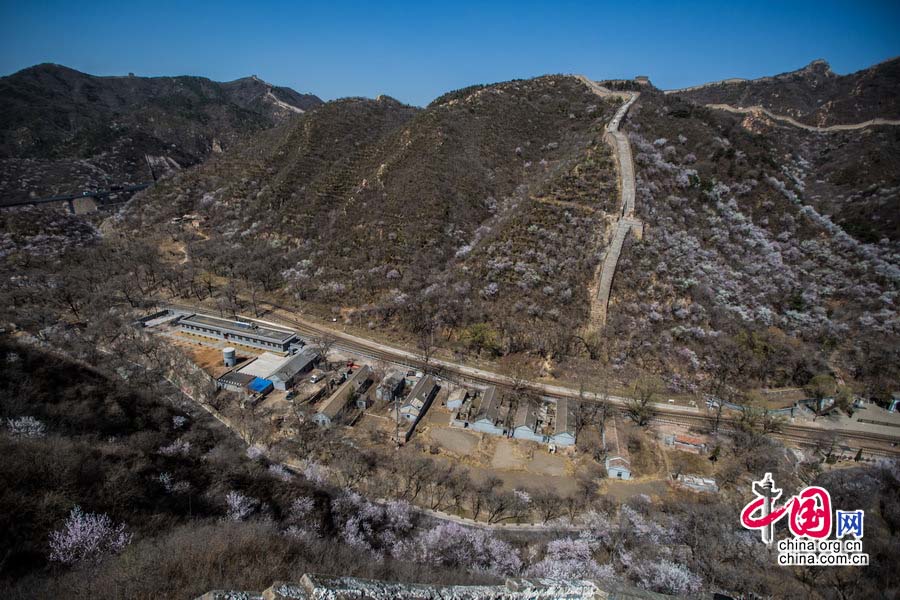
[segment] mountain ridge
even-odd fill
[[[196,164],[235,143],[241,137],[276,125],[322,104],[319,97],[272,85],[253,76],[222,83],[202,77],[188,76],[142,78],[131,75],[98,77],[59,65],[44,62],[0,79],[0,197],[14,199],[154,180],[172,170]]]
[[[839,75],[833,72],[827,60],[818,59],[799,69],[775,75],[753,79],[728,79],[667,91],[666,95],[680,95],[702,104],[725,104],[737,107],[760,106],[777,114],[793,118],[804,124],[819,127],[856,123],[878,118],[889,119],[900,119],[900,103],[895,92],[900,76],[900,57],[895,57],[846,75]]]

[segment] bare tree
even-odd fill
[[[585,427],[596,423],[600,407],[597,403],[592,401],[587,398],[586,384],[582,381],[579,382],[579,400],[572,407],[572,413],[574,418],[575,434],[577,438]]]
[[[532,503],[535,509],[542,520],[545,523],[559,517],[563,513],[564,507],[561,500],[552,488],[546,486],[532,494]]]
[[[337,341],[336,336],[327,332],[323,332],[311,338],[312,346],[318,347],[327,370],[329,363],[329,355]]]
[[[596,331],[591,331],[582,336],[574,336],[574,339],[578,340],[583,345],[591,360],[600,360],[604,354],[606,347],[606,340],[600,332]]]
[[[509,355],[502,361],[501,372],[509,379],[512,392],[517,396],[522,395],[529,387],[529,375],[531,372],[531,367],[526,356],[521,355]]]
[[[488,499],[494,492],[494,490],[502,484],[501,480],[495,476],[490,476],[483,481],[472,486],[470,492],[470,507],[473,514],[472,518],[477,520]]]
[[[634,385],[632,389],[632,397],[627,404],[626,411],[630,418],[639,426],[646,426],[652,417],[653,411],[651,404],[657,392],[657,387],[655,383],[648,378],[640,378]]]
[[[511,517],[510,513],[517,502],[517,498],[513,493],[499,490],[493,490],[485,499],[485,506],[487,510],[487,515],[488,523],[495,523]]]
[[[431,362],[437,347],[436,342],[435,327],[431,326],[423,329],[418,332],[416,346],[420,358],[424,364],[423,371],[431,373]]]

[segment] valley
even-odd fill
[[[839,597],[871,599],[888,586],[897,542],[900,373],[900,129],[895,98],[898,58],[849,75],[837,75],[822,61],[773,77],[661,90],[647,77],[602,80],[559,74],[464,87],[416,107],[386,95],[323,100],[251,76],[222,84],[202,77],[96,77],[57,65],[38,65],[0,79],[0,275],[4,280],[0,310],[0,441],[7,454],[0,587],[8,597],[310,597],[329,593],[405,597],[553,597],[561,588],[583,598]],[[827,572],[772,567],[772,553],[739,518],[766,473],[789,495],[822,485],[838,507],[865,511],[867,566]],[[82,549],[69,534],[90,521],[103,541]]]

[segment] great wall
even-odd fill
[[[576,76],[595,94],[602,97],[617,97],[624,101],[607,125],[604,138],[615,153],[621,199],[621,212],[613,228],[613,234],[607,248],[606,254],[595,275],[596,289],[592,294],[590,329],[596,330],[605,326],[612,283],[625,240],[630,232],[634,231],[639,238],[643,234],[643,223],[634,217],[635,201],[635,184],[634,167],[630,143],[625,134],[620,131],[620,126],[627,112],[640,96],[638,92],[619,92],[610,90],[583,76]]]

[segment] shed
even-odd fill
[[[630,463],[626,458],[615,456],[617,457],[607,458],[605,462],[608,477],[614,479],[620,479],[627,480],[631,479]]]
[[[248,374],[232,371],[223,375],[217,379],[217,384],[219,387],[233,391],[244,391],[250,383],[256,379],[254,376]]]
[[[698,454],[706,450],[706,445],[702,440],[696,437],[684,435],[676,435],[674,438],[674,446],[678,449],[696,453]]]

